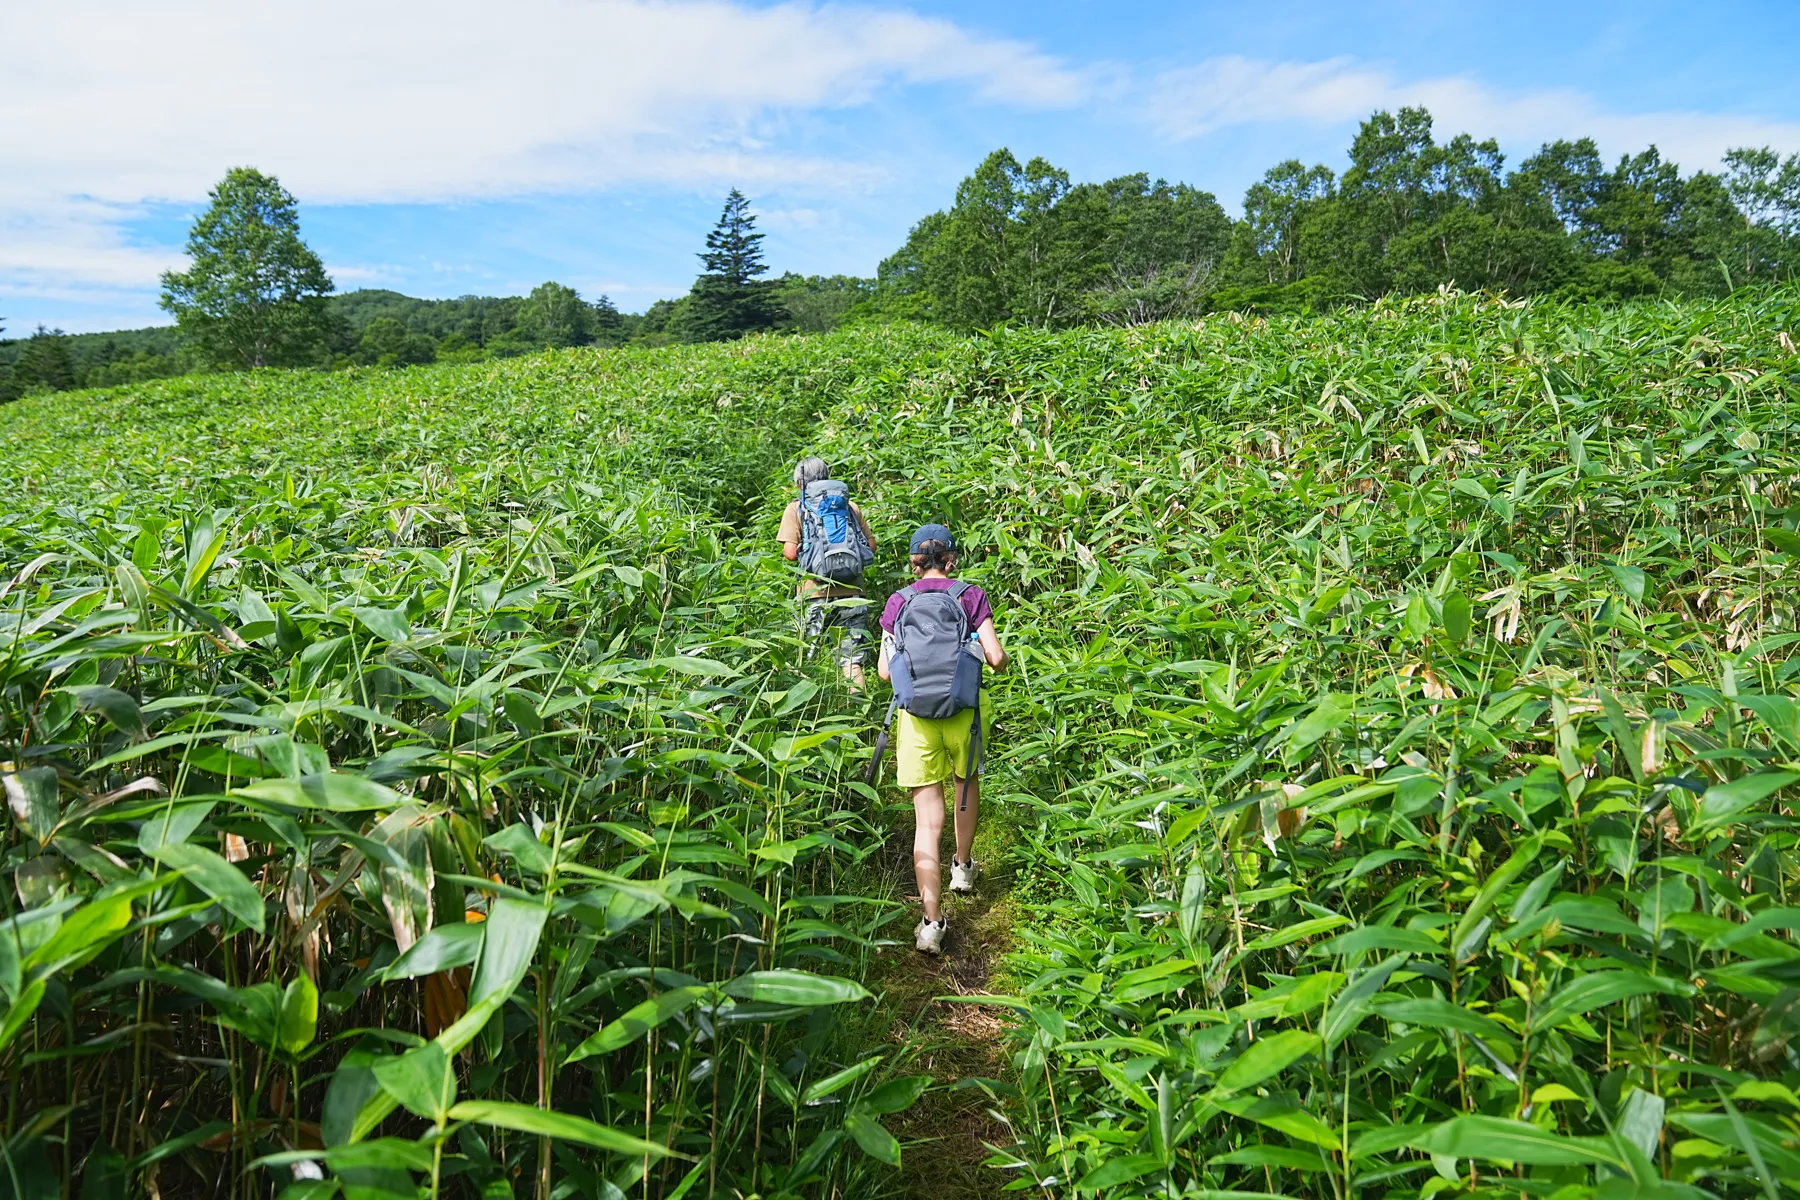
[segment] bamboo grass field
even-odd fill
[[[950,1197],[1756,1197],[1800,1189],[1800,872],[1800,531],[1800,292],[1600,307],[1436,292],[1315,317],[1211,317],[1131,329],[952,333],[902,325],[664,349],[572,350],[454,367],[199,376],[26,399],[0,410],[1,753],[8,810],[0,1020],[6,1119],[0,1189],[18,1197]],[[794,459],[816,452],[851,484],[881,543],[874,590],[901,587],[903,534],[930,519],[952,525],[1011,651],[985,781],[982,896],[952,901],[946,963],[915,957],[906,795],[861,781],[887,695],[847,693],[829,654],[803,656],[790,570],[773,543]]]

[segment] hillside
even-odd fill
[[[655,351],[583,349],[456,366],[196,377],[27,399],[0,411],[9,658],[3,698],[14,898],[0,950],[0,1042],[17,1122],[9,1150],[23,1179],[130,1180],[167,1196],[278,1192],[301,1158],[370,1193],[704,1196],[1272,1194],[1342,1199],[1352,1192],[1743,1195],[1800,1185],[1794,1098],[1800,695],[1796,595],[1800,293],[1604,308],[1427,294],[1320,319],[1216,317],[1126,330],[955,335],[897,326]],[[910,802],[859,782],[886,696],[848,696],[829,661],[801,661],[789,571],[770,544],[794,457],[811,450],[852,481],[882,543],[876,590],[899,587],[903,533],[941,518],[973,549],[962,574],[989,589],[1016,668],[998,679],[980,898],[953,905],[949,958],[923,963],[911,952]]]

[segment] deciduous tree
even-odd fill
[[[175,316],[183,337],[217,368],[247,368],[305,363],[317,359],[327,342],[331,325],[325,299],[333,285],[321,262],[300,237],[296,201],[274,178],[252,168],[233,168],[210,194],[210,207],[195,221],[187,240],[188,271],[164,273],[161,306]]]

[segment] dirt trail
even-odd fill
[[[1010,877],[993,873],[983,878],[975,896],[949,896],[950,938],[945,955],[934,959],[911,950],[912,932],[919,909],[911,862],[911,821],[899,822],[882,853],[882,868],[896,883],[895,893],[908,907],[904,921],[896,921],[890,934],[903,943],[884,953],[869,983],[883,995],[884,1040],[909,1052],[906,1072],[931,1074],[938,1085],[912,1108],[889,1123],[904,1147],[900,1194],[936,1200],[997,1196],[1011,1175],[982,1165],[994,1146],[1011,1141],[1007,1125],[990,1114],[994,1102],[980,1086],[938,1091],[944,1085],[979,1077],[1005,1079],[1011,1071],[1004,1045],[1007,1013],[993,1007],[936,1002],[935,997],[989,993],[1006,984],[996,982],[1002,959],[1012,945],[1012,909],[1006,898]]]

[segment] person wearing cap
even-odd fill
[[[843,674],[853,690],[861,691],[865,683],[864,666],[867,654],[869,602],[863,598],[863,590],[854,583],[837,583],[802,575],[796,594],[805,605],[803,636],[808,647],[816,646],[830,628],[837,627],[842,630],[837,659]],[[782,516],[777,535],[787,561],[799,561],[803,533],[801,507],[798,499],[789,503]],[[830,478],[830,467],[821,457],[805,457],[798,462],[793,473],[794,484],[804,493],[807,485]],[[871,528],[854,500],[848,506],[871,550],[876,545]]]
[[[913,857],[924,917],[914,934],[917,950],[940,955],[948,923],[941,906],[941,842],[947,798],[946,784],[967,780],[956,789],[960,797],[955,813],[950,891],[973,893],[981,872],[971,855],[979,810],[979,779],[970,773],[973,722],[977,709],[966,709],[942,719],[921,718],[900,710],[895,731],[896,782],[913,790],[916,824]],[[957,564],[957,547],[951,531],[943,524],[922,525],[911,537],[909,549],[915,591],[951,591],[956,582],[951,575]],[[1000,672],[1009,659],[997,636],[990,602],[984,590],[970,584],[958,598],[988,666]],[[880,621],[883,634],[878,663],[879,678],[889,682],[894,630],[905,600],[898,593],[888,600]],[[991,725],[992,707],[985,700],[980,705],[984,740]]]

